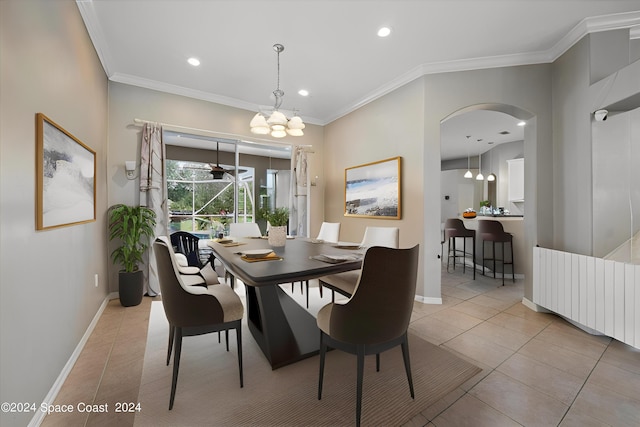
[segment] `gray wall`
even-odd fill
[[[525,132],[525,142],[527,215],[525,219],[525,233],[530,247],[541,241],[551,241],[551,213],[538,212],[538,199],[552,200],[551,175],[551,92],[551,65],[534,65],[431,75],[422,77],[346,116],[326,126],[325,133],[326,160],[325,167],[330,178],[325,196],[325,216],[330,220],[343,222],[341,233],[343,239],[359,241],[366,226],[400,226],[400,244],[404,247],[420,242],[423,262],[417,293],[428,301],[440,300],[440,215],[441,211],[440,190],[440,122],[449,116],[466,108],[488,103],[504,104],[530,122]],[[397,155],[403,156],[403,219],[399,221],[385,221],[343,217],[344,168]],[[528,281],[524,295],[531,297],[531,285]],[[544,228],[538,227],[539,222],[548,226]],[[524,273],[530,279],[530,270]],[[548,202],[543,208],[549,210]]]
[[[74,1],[26,0],[1,0],[0,8],[0,255],[0,401],[41,403],[60,374],[108,294],[107,281],[106,222],[107,80],[87,33]],[[35,232],[35,114],[42,112],[96,152],[97,166],[97,222]],[[4,413],[0,413],[0,426],[27,425],[34,413]],[[99,277],[99,288],[94,286],[94,274]]]
[[[180,126],[180,127],[165,126],[169,130],[199,134],[196,130],[190,131],[184,127],[202,130],[201,135],[233,139],[256,140],[255,135],[251,134],[248,125],[255,112],[225,106],[213,103],[109,81],[109,143],[107,169],[109,179],[108,206],[119,203],[139,203],[139,179],[127,180],[124,171],[124,162],[128,160],[140,160],[140,152],[141,126],[133,124],[135,118]],[[302,137],[286,137],[280,140],[272,139],[268,141],[283,144],[293,144],[312,145],[314,153],[308,155],[308,169],[311,177],[322,176],[323,154],[323,127],[307,124]],[[323,180],[319,179],[317,185],[310,188],[312,210],[310,212],[311,236],[316,235],[323,220]],[[114,292],[117,288],[117,267],[109,265],[110,287]],[[215,151],[211,151],[211,158],[215,158]]]

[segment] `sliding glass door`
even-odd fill
[[[230,222],[258,222],[264,234],[267,222],[262,219],[264,212],[282,206],[289,207],[291,198],[290,146],[269,145],[169,132],[165,132],[164,138],[167,151],[166,169],[169,206],[169,233],[179,230],[187,231],[206,238],[222,233],[228,233]]]

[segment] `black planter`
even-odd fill
[[[139,305],[141,303],[143,295],[143,272],[140,270],[131,272],[119,271],[119,296],[122,305],[126,307]]]

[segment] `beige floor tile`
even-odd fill
[[[640,349],[637,349],[613,339],[602,357],[601,361],[618,367],[637,374],[640,374]]]
[[[454,350],[472,359],[490,367],[495,368],[512,355],[514,351],[496,344],[489,342],[482,338],[468,331],[443,344],[443,347]]]
[[[570,406],[584,384],[584,380],[558,369],[519,354],[515,354],[499,366],[496,370],[516,380],[548,395]]]
[[[443,286],[441,291],[443,295],[454,297],[463,300],[468,300],[481,294],[476,291],[471,291],[467,289],[463,289],[458,287],[447,286],[447,287]]]
[[[519,353],[538,361],[549,365],[569,373],[585,380],[591,372],[596,364],[597,360],[545,341],[540,340],[536,337],[523,346]]]
[[[500,312],[494,308],[489,307],[477,304],[473,302],[469,301],[465,301],[451,308],[451,310],[459,311],[466,314],[481,320],[486,320],[494,316]]]
[[[429,315],[410,324],[409,329],[421,337],[434,344],[439,345],[447,341],[448,341],[464,332],[464,330],[449,324],[433,318]]]
[[[529,320],[525,319],[519,316],[512,315],[505,312],[502,312],[487,320],[490,323],[497,324],[506,328],[523,334],[532,337],[539,333],[552,322],[543,319]]]
[[[469,302],[483,306],[488,307],[495,309],[499,311],[503,311],[509,308],[509,307],[515,303],[512,301],[507,301],[491,297],[486,294],[482,294],[477,296],[470,299]]]
[[[610,427],[609,425],[599,420],[589,416],[580,411],[579,411],[572,407],[569,411],[565,416],[560,424],[560,427]]]
[[[569,407],[557,400],[503,374],[495,371],[472,389],[469,393],[508,417],[525,426],[555,426],[559,424]]]
[[[599,363],[594,369],[587,382],[589,384],[595,384],[602,387],[608,388],[631,399],[637,400],[640,407],[640,373],[634,373],[607,363]]]
[[[485,322],[471,329],[469,332],[487,341],[507,348],[511,350],[516,351],[529,341],[531,337],[493,323]]]
[[[473,396],[466,394],[432,421],[437,426],[465,426],[484,427],[521,426],[519,424],[505,415]]]
[[[583,332],[579,335],[557,327],[552,324],[539,333],[536,338],[546,342],[583,355],[596,360],[600,358],[606,349],[607,344],[591,339],[589,335]]]
[[[583,414],[612,426],[636,426],[640,425],[640,405],[637,400],[630,399],[609,389],[602,387],[592,383],[587,383],[582,389],[571,408]]]
[[[440,320],[440,321],[451,325],[464,330],[468,330],[481,323],[482,320],[452,308],[440,311],[429,316],[430,318]],[[454,306],[458,308],[458,305]]]

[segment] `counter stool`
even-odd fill
[[[447,271],[449,271],[449,263],[451,258],[453,258],[453,268],[455,271],[456,258],[463,258],[463,273],[466,273],[466,264],[465,260],[467,255],[466,246],[466,242],[467,238],[472,238],[472,249],[473,273],[474,281],[476,272],[475,263],[476,230],[466,229],[462,220],[457,218],[450,218],[445,221],[444,232],[444,240],[449,242],[448,243]],[[456,238],[463,238],[463,249],[462,254],[459,255],[460,251],[456,249]]]
[[[505,265],[511,265],[513,282],[515,283],[515,273],[513,251],[513,238],[512,234],[505,232],[502,225],[499,221],[491,220],[478,220],[478,232],[482,241],[482,274],[485,275],[485,261],[493,261],[493,277],[496,278],[496,261],[502,263],[502,284],[504,287]],[[491,258],[485,258],[485,242],[492,242],[492,254]],[[496,252],[496,242],[502,244],[502,259],[497,259]],[[508,263],[505,251],[505,243],[509,243],[511,261]]]

